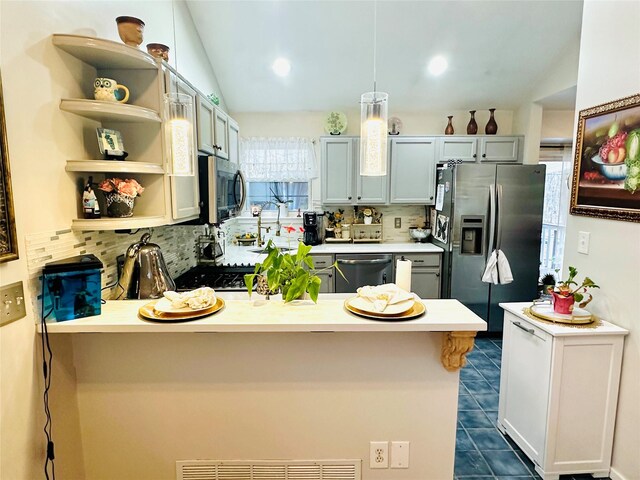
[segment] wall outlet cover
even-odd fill
[[[389,467],[389,452],[388,450],[389,446],[388,441],[370,441],[370,468],[375,469],[385,469]]]
[[[394,220],[394,228],[399,229],[401,228],[401,217],[395,217]]]
[[[391,443],[390,464],[390,468],[395,469],[409,468],[409,460],[410,442],[406,441],[392,441]]]

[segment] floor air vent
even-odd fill
[[[361,480],[361,460],[357,460],[307,460],[303,461],[293,460],[282,461],[274,460],[221,461],[209,460],[176,461],[177,480]]]

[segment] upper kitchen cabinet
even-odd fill
[[[339,205],[352,204],[371,205],[388,203],[388,185],[387,176],[377,177],[360,176],[359,171],[359,137],[343,137],[321,137],[321,176],[322,202],[327,205],[334,204]]]
[[[215,154],[214,125],[215,106],[205,97],[199,94],[197,96],[196,110],[197,126],[197,147],[200,152],[211,155]]]
[[[228,119],[228,160],[238,165],[240,161],[240,141],[239,128],[239,124],[230,117]]]
[[[438,162],[442,162],[446,163],[447,161],[460,159],[464,162],[476,162],[477,158],[477,140],[475,137],[461,136],[445,136],[437,138],[437,153]]]
[[[434,137],[397,137],[390,140],[390,155],[391,159],[390,180],[390,203],[405,204],[414,204],[429,205],[434,204],[435,192],[436,150],[435,146],[436,142]]]
[[[519,137],[515,136],[505,136],[501,137],[491,136],[486,137],[481,137],[480,142],[481,162],[514,162],[522,161],[519,148]]]
[[[70,185],[84,185],[90,176],[96,184],[107,178],[119,177],[136,179],[145,189],[143,195],[135,197],[133,216],[124,218],[107,217],[103,194],[97,193],[103,218],[83,218],[82,207],[78,201],[77,218],[72,220],[72,228],[80,230],[104,230],[151,227],[167,224],[168,218],[169,194],[165,175],[162,123],[164,81],[158,63],[148,54],[138,49],[116,42],[78,35],[54,34],[51,41],[60,51],[75,77],[75,83],[69,84],[70,97],[61,99],[59,106],[64,115],[74,114],[87,120],[82,127],[85,133],[78,138],[84,138],[84,158],[68,158],[65,168],[71,179]],[[96,136],[85,134],[95,130],[96,126],[121,132],[125,150],[129,153],[126,161],[105,160],[100,152]],[[94,99],[94,81],[96,77],[110,78],[127,87],[130,93],[127,103]],[[70,188],[68,195],[80,195]],[[77,61],[84,62],[83,68],[78,68]]]
[[[514,163],[521,162],[523,142],[520,136],[441,136],[437,138],[437,163],[446,163],[453,160],[459,160],[463,162],[503,162]]]
[[[198,186],[198,178],[197,173],[192,176],[170,176],[171,204],[172,221],[183,221],[197,218],[200,212]],[[187,95],[191,97],[194,105],[199,114],[201,104],[196,91],[190,84],[171,68],[165,65],[166,93],[175,92]],[[196,138],[196,131],[200,132],[200,124],[192,131],[194,145],[199,144],[199,138]],[[194,152],[193,165],[196,170],[197,163],[196,152]]]
[[[226,113],[216,107],[214,115],[214,119],[215,147],[217,151],[216,156],[227,159],[229,158],[229,140],[228,136],[229,122],[229,118]]]

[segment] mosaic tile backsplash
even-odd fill
[[[135,234],[117,234],[112,231],[75,231],[67,229],[57,231],[34,234],[26,236],[26,250],[29,279],[29,285],[32,292],[38,292],[37,301],[34,305],[34,311],[39,312],[42,289],[41,284],[41,272],[45,264],[83,254],[93,254],[101,260],[104,266],[102,273],[102,287],[114,284],[117,279],[117,257],[125,253],[129,245],[139,240],[149,229],[142,229]],[[203,228],[199,226],[165,226],[154,228],[150,242],[159,245],[171,276],[175,277],[196,265],[195,243],[197,236],[203,233]],[[109,290],[105,290],[103,297],[107,298]]]

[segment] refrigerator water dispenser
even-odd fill
[[[484,236],[483,234],[484,226],[484,216],[461,216],[461,254],[478,255],[484,255],[482,244]]]

